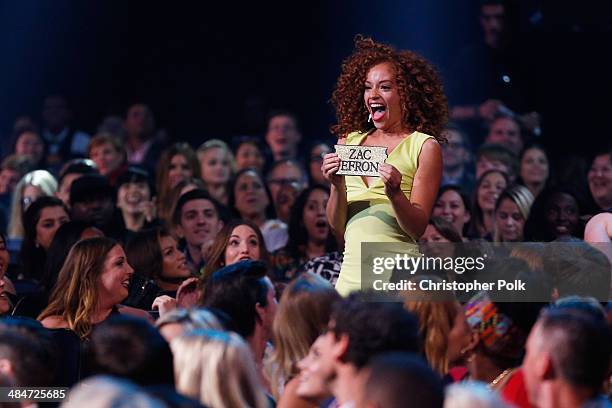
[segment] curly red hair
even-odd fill
[[[422,57],[410,51],[397,51],[393,47],[380,43],[358,34],[355,38],[355,52],[342,63],[342,71],[332,96],[331,101],[336,110],[338,123],[331,127],[331,132],[340,137],[357,130],[365,132],[372,126],[368,124],[368,112],[364,105],[363,96],[365,87],[364,83],[368,72],[372,67],[380,63],[389,62],[395,67],[396,77],[402,108],[403,124],[409,129],[432,135],[440,142],[446,141],[441,134],[448,120],[448,105],[441,81],[432,65]]]

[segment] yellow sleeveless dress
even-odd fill
[[[402,230],[397,221],[395,213],[389,200],[385,193],[382,179],[378,179],[368,187],[361,176],[345,176],[345,182],[348,208],[347,213],[347,223],[345,229],[345,247],[343,261],[336,288],[341,295],[345,296],[353,291],[361,289],[361,246],[362,242],[395,243],[403,243],[412,244],[411,250],[414,255],[418,255],[418,249],[416,244],[418,237],[411,237]],[[413,182],[418,165],[418,159],[423,143],[429,139],[435,139],[431,136],[418,132],[413,132],[401,141],[392,152],[388,154],[386,162],[396,167],[402,175],[401,189],[409,200]],[[350,145],[361,145],[369,133],[353,132],[348,135],[345,144]]]

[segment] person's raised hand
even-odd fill
[[[152,310],[158,309],[160,317],[173,310],[177,308],[177,300],[167,295],[163,295],[155,298],[152,304]]]
[[[385,163],[381,163],[379,167],[379,174],[384,184],[385,189],[385,193],[391,200],[396,194],[401,193],[401,185],[402,175],[393,165]]]
[[[337,188],[342,186],[344,182],[344,177],[336,174],[340,168],[340,164],[341,160],[337,153],[328,153],[324,155],[321,170],[325,179]]]

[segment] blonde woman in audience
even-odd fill
[[[272,390],[275,397],[278,401],[277,408],[317,407],[318,405],[297,396],[296,390],[299,382],[298,376],[299,372],[298,362],[306,357],[311,346],[320,334],[324,332],[327,327],[333,303],[341,298],[328,281],[319,276],[312,273],[304,273],[291,282],[285,289],[280,301],[273,325],[273,334],[275,349],[272,357],[274,365]]]
[[[200,164],[202,178],[209,193],[216,199],[224,205],[228,205],[228,182],[236,170],[236,165],[233,153],[225,142],[218,139],[212,139],[203,143],[197,150],[197,154]]]
[[[24,228],[22,222],[22,216],[31,203],[41,196],[52,196],[57,191],[58,183],[51,173],[45,170],[36,170],[26,174],[17,184],[13,193],[8,230],[9,239],[14,240],[21,240],[24,235]]]
[[[253,356],[247,344],[239,335],[234,333],[199,329],[183,335],[173,340],[171,346],[174,357],[175,382],[177,391],[187,396],[198,400],[203,404],[211,408],[265,408],[269,406],[266,396],[258,380],[257,370]]]
[[[500,195],[496,202],[494,216],[494,230],[493,237],[495,242],[522,242],[524,239],[524,231],[526,220],[528,219],[531,207],[534,201],[534,197],[528,188],[520,185],[515,185],[504,190]]]
[[[206,329],[223,331],[224,327],[215,314],[213,314],[210,310],[202,308],[184,309],[181,308],[172,310],[159,318],[154,324],[169,344],[174,339],[186,333],[196,329]]]

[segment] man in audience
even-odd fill
[[[78,221],[83,221],[92,224],[103,232],[107,236],[123,242],[126,233],[124,225],[121,219],[121,215],[115,206],[115,202],[116,194],[105,177],[97,174],[88,174],[82,176],[73,182],[70,191],[71,220]]]
[[[58,169],[67,160],[77,157],[83,157],[86,153],[90,138],[88,134],[71,128],[70,123],[72,117],[72,113],[68,105],[66,98],[60,95],[51,95],[46,98],[43,105],[43,112],[42,114],[44,125],[42,136],[47,146],[47,156],[46,161],[48,166],[54,169]]]
[[[419,355],[409,353],[391,352],[373,358],[371,362],[367,367],[369,373],[363,393],[362,401],[356,405],[359,408],[442,408],[444,401],[444,387],[440,378]]]
[[[65,164],[59,173],[58,182],[58,189],[55,195],[57,198],[61,199],[68,208],[70,207],[70,190],[73,182],[77,179],[86,174],[98,174],[98,172],[93,161],[86,159],[75,159]]]
[[[235,331],[247,341],[254,355],[257,365],[261,367],[267,344],[272,338],[272,327],[277,308],[274,285],[266,275],[266,265],[261,262],[246,260],[221,268],[212,275],[205,284],[203,296],[203,306],[221,311],[227,314]],[[261,378],[265,378],[262,373]]]
[[[299,363],[301,381],[297,391],[299,396],[307,399],[312,397],[310,390],[317,388],[319,384],[326,384],[331,394],[335,397],[337,406],[350,406],[360,399],[368,377],[368,370],[364,369],[372,358],[385,352],[398,351],[417,353],[419,349],[418,320],[398,303],[377,303],[364,301],[362,293],[355,293],[334,305],[327,332],[319,336],[311,348],[313,358],[306,358]]]
[[[509,150],[503,146],[494,144],[485,144],[478,149],[476,161],[476,177],[477,181],[486,171],[493,169],[500,170],[507,175],[511,184],[515,180],[518,170],[519,165],[517,157]]]
[[[20,329],[16,326],[11,327],[2,325],[0,332],[0,376],[8,378],[11,384],[16,387],[43,387],[52,385],[56,368],[56,362],[53,348],[47,349],[51,344],[33,333]]]
[[[206,190],[196,189],[183,194],[178,201],[173,216],[173,223],[179,236],[183,241],[181,244],[186,257],[187,264],[194,273],[199,273],[206,262],[203,255],[213,242],[217,234],[223,226],[225,216],[223,206],[209,194]]]
[[[501,114],[503,115],[497,115],[490,125],[488,133],[485,140],[485,143],[501,145],[505,147],[518,157],[523,147],[524,143],[522,137],[520,124],[513,116]]]
[[[298,125],[297,117],[292,113],[288,111],[276,111],[269,116],[268,123],[268,127],[265,139],[272,153],[273,161],[289,159],[296,159],[298,154],[298,146],[302,138]]]
[[[442,144],[443,164],[443,176],[441,185],[459,185],[464,191],[469,192],[472,190],[475,183],[472,161],[472,155],[469,148],[469,139],[463,130],[456,125],[449,124],[444,131],[444,135],[446,136],[448,143]]]
[[[126,378],[142,386],[163,385],[174,386],[173,365],[172,353],[168,344],[159,332],[145,320],[126,315],[118,315],[108,319],[94,329],[88,351],[92,365],[92,369],[95,374],[104,374]]]
[[[147,105],[141,104],[134,104],[128,109],[124,123],[125,135],[125,149],[127,153],[127,160],[129,164],[143,165],[150,174],[155,174],[156,166],[164,146],[156,138],[155,127],[155,123],[152,111]]]
[[[278,193],[283,185],[288,185],[293,184],[301,191],[307,187],[308,183],[308,177],[303,167],[296,160],[284,160],[276,161],[272,166],[267,174],[266,181],[267,185],[272,197],[273,203],[277,204]]]
[[[8,224],[7,214],[10,212],[11,200],[14,189],[21,178],[28,172],[32,170],[30,162],[27,157],[15,155],[10,155],[5,158],[0,165],[0,230],[5,231]]]
[[[612,355],[612,337],[610,329],[604,320],[584,311],[568,308],[552,308],[544,311],[531,332],[526,345],[526,354],[523,364],[524,377],[530,403],[539,408],[548,408],[565,407],[570,408],[591,407],[595,408],[612,406],[609,402],[599,396],[603,384],[609,374],[610,362]]]
[[[598,207],[602,211],[612,211],[612,151],[605,151],[599,152],[594,158],[588,173],[588,184],[593,198]]]

